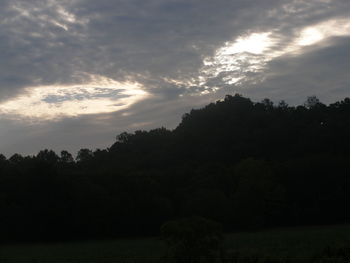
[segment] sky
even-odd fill
[[[182,115],[194,108],[199,108],[223,98],[227,94],[239,93],[256,101],[269,98],[276,102],[284,100],[291,105],[302,104],[308,96],[316,95],[321,101],[327,104],[350,96],[350,0],[133,0],[0,0],[0,152],[9,157],[13,154],[33,155],[44,149],[67,150],[75,154],[80,148],[101,149],[112,146],[117,135],[124,131],[147,130],[160,127],[175,128],[181,120]]]

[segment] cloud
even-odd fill
[[[163,126],[174,127],[180,120],[183,113],[192,107],[198,107],[222,97],[227,93],[239,92],[259,99],[266,97],[288,100],[297,103],[310,94],[320,95],[325,102],[350,95],[346,86],[350,79],[345,72],[349,60],[347,48],[348,44],[350,6],[347,0],[216,0],[116,0],[3,0],[0,17],[0,137],[4,139],[0,148],[9,153],[15,151],[30,153],[44,147],[76,149],[85,145],[108,145],[118,131]],[[92,75],[113,83],[113,87],[91,80]],[[23,123],[24,119],[37,120]]]
[[[129,107],[138,101],[149,97],[149,94],[142,89],[138,83],[126,82],[123,83],[101,76],[88,75],[89,81],[81,84],[61,86],[63,85],[57,85],[30,87],[26,88],[23,94],[9,100],[0,104],[0,114],[8,118],[13,118],[25,121],[32,121],[36,122],[40,121],[57,120],[67,117],[72,117],[81,115],[102,113],[119,111]]]
[[[256,98],[269,97],[278,100],[286,99],[293,104],[299,104],[304,102],[307,96],[314,95],[318,96],[323,103],[331,103],[350,95],[349,90],[350,80],[347,70],[350,66],[350,55],[349,51],[350,37],[342,37],[332,38],[332,39],[316,47],[310,48],[301,55],[287,56],[282,56],[268,63],[266,72],[264,70],[264,81],[258,85],[251,85],[247,87],[246,92]]]
[[[242,30],[242,25],[235,22],[241,18],[245,20],[255,10],[261,7],[261,14],[266,8],[260,4],[248,5],[253,1],[216,1],[214,5],[212,1],[112,1],[106,0],[98,1],[86,0],[82,1],[14,0],[6,3],[1,15],[6,18],[1,26],[3,55],[7,64],[3,63],[0,78],[1,91],[6,90],[9,96],[11,92],[15,95],[19,88],[37,85],[46,85],[54,83],[75,83],[75,72],[87,72],[91,74],[101,75],[121,81],[132,75],[136,81],[148,79],[159,81],[164,78],[179,80],[187,80],[195,77],[202,62],[202,57],[213,52],[216,46]],[[265,3],[274,3],[278,1],[265,1]]]

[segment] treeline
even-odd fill
[[[259,103],[236,94],[186,114],[177,128],[171,131],[164,128],[120,134],[114,144],[108,149],[93,151],[81,148],[75,160],[66,150],[58,155],[50,150],[42,150],[35,156],[23,156],[16,154],[7,159],[1,154],[0,161],[0,238],[1,242],[60,240],[158,234],[159,226],[167,220],[189,216],[201,216],[221,222],[227,231],[234,231],[286,225],[327,224],[350,222],[350,211],[348,207],[350,200],[350,98],[325,106],[315,97],[309,97],[304,105],[293,107],[282,101],[276,106],[268,98]]]

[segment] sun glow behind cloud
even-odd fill
[[[0,114],[8,117],[21,119],[26,118],[30,120],[55,120],[64,117],[75,117],[80,115],[104,113],[108,113],[126,109],[133,104],[150,96],[148,93],[143,90],[140,84],[132,82],[119,82],[103,76],[89,75],[89,81],[80,84],[70,85],[57,85],[30,87],[26,88],[24,93],[17,97],[0,104]]]
[[[201,71],[202,75],[200,79],[205,80],[218,77],[219,75],[223,75],[223,79],[226,83],[231,84],[237,83],[243,79],[246,73],[258,71],[262,69],[262,65],[264,65],[266,59],[264,55],[266,50],[269,50],[274,44],[274,40],[271,36],[273,32],[265,32],[261,33],[254,33],[246,36],[242,36],[231,42],[226,42],[224,46],[218,49],[215,53],[214,57],[204,59],[204,66]],[[201,84],[206,84],[203,80]],[[231,74],[226,75],[227,72]]]
[[[332,37],[346,36],[350,36],[350,19],[335,19],[308,26],[303,28],[285,44],[284,39],[273,31],[267,32],[254,33],[239,37],[230,42],[226,42],[221,48],[217,49],[213,57],[206,57],[203,62],[204,65],[200,71],[199,82],[201,86],[206,86],[207,82],[213,79],[221,79],[223,83],[227,84],[242,85],[248,81],[251,83],[256,84],[264,80],[264,78],[261,73],[265,70],[268,62],[287,54],[296,56],[301,55],[304,51],[306,46],[310,46],[318,44]]]
[[[270,38],[271,32],[266,32],[268,33],[254,33],[245,37],[240,37],[234,41],[234,43],[227,42],[224,47],[217,51],[220,53],[223,55],[229,55],[246,52],[254,54],[262,54],[266,49],[272,45],[272,42]]]
[[[341,19],[339,20],[331,20],[324,22],[311,26],[305,28],[301,31],[300,36],[297,40],[297,44],[302,46],[306,46],[315,44],[330,37],[339,36],[345,36],[350,35],[350,19]]]

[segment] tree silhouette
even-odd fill
[[[93,152],[89,149],[85,148],[81,149],[78,152],[76,159],[79,162],[86,162],[92,160],[93,156]]]
[[[72,153],[71,155],[68,151],[62,150],[64,151],[61,151],[60,157],[60,161],[64,163],[73,163],[74,161],[74,157],[73,159]]]
[[[109,148],[93,150],[84,148],[79,151],[75,160],[69,152],[63,150],[59,156],[52,150],[46,149],[33,156],[12,155],[9,159],[0,154],[0,241],[33,241],[99,238],[133,235],[155,235],[159,233],[159,228],[165,221],[188,216],[201,216],[219,221],[228,230],[242,230],[287,225],[326,224],[350,222],[350,212],[347,208],[350,198],[350,181],[348,177],[350,152],[350,98],[345,98],[329,105],[324,105],[314,96],[308,97],[306,105],[290,106],[283,100],[275,106],[269,98],[258,103],[237,94],[228,96],[199,109],[194,109],[184,115],[178,126],[172,130],[160,128],[147,131],[141,130],[130,133],[121,133]]]

